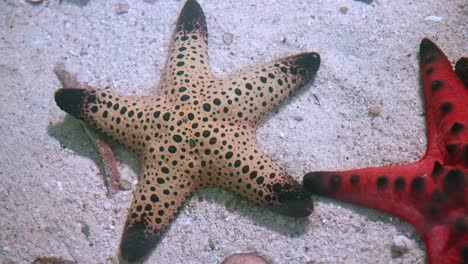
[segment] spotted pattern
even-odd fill
[[[86,122],[124,145],[139,158],[143,174],[137,187],[121,241],[121,257],[127,261],[137,261],[146,258],[160,239],[161,234],[180,209],[184,202],[197,188],[218,186],[230,190],[259,205],[272,206],[284,214],[297,217],[308,216],[312,211],[312,201],[301,185],[264,154],[255,142],[255,131],[259,121],[272,109],[277,106],[296,90],[312,79],[320,64],[318,53],[305,53],[288,57],[248,69],[235,75],[220,79],[213,76],[208,67],[207,42],[207,30],[204,14],[196,1],[189,0],[182,9],[159,86],[153,95],[145,97],[133,97],[118,95],[112,92],[89,89],[59,89],[54,98],[61,109]]]
[[[449,264],[468,263],[468,113],[468,90],[454,73],[448,60],[439,48],[428,39],[423,39],[420,49],[420,61],[423,87],[425,96],[428,133],[428,149],[423,159],[411,165],[363,169],[341,172],[312,172],[304,175],[304,186],[311,192],[362,205],[395,215],[409,222],[415,227],[426,243],[429,263],[435,264],[441,263]]]

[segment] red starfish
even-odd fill
[[[468,263],[468,87],[463,84],[467,82],[467,59],[461,59],[456,67],[456,75],[444,53],[431,40],[423,39],[420,46],[420,63],[422,83],[425,96],[428,137],[428,144],[425,156],[418,162],[402,166],[391,166],[376,168],[369,168],[339,172],[310,172],[304,176],[304,185],[310,192],[380,210],[396,216],[412,224],[423,239],[427,248],[429,263],[438,264]]]

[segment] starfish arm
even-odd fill
[[[442,167],[437,161],[423,160],[410,165],[370,168],[338,172],[309,172],[304,177],[304,186],[309,192],[356,204],[388,213],[398,217],[412,224],[423,238],[427,246],[430,263],[443,263],[439,260],[457,252],[456,257],[460,260],[468,249],[468,208],[464,205],[468,203],[468,176],[468,171],[464,172],[454,167]]]
[[[426,116],[428,131],[428,147],[426,155],[437,156],[444,160],[446,164],[458,164],[463,161],[464,166],[468,168],[468,121],[467,123],[468,109],[467,105],[468,99],[468,89],[457,76],[453,70],[451,65],[444,53],[432,42],[425,38],[421,43],[420,52],[421,77],[426,103]]]
[[[160,240],[163,233],[180,209],[186,200],[194,191],[198,184],[194,179],[196,174],[195,167],[192,167],[190,159],[180,160],[171,153],[169,149],[164,149],[162,139],[160,142],[151,146],[154,150],[154,156],[150,155],[146,162],[143,162],[143,175],[134,193],[134,198],[124,229],[120,246],[120,252],[121,258],[129,262],[133,262],[146,259]],[[166,161],[171,160],[177,162],[160,162],[164,160]]]
[[[282,213],[289,216],[298,217],[305,217],[311,214],[313,210],[313,205],[312,201],[301,185],[284,171],[260,150],[255,143],[252,135],[234,127],[220,130],[220,134],[227,138],[233,138],[236,140],[212,140],[217,137],[206,138],[206,142],[203,145],[207,148],[199,150],[211,159],[207,162],[208,166],[206,170],[207,177],[201,182],[201,186],[219,186],[238,194],[254,203],[266,206],[270,206]]]
[[[316,53],[304,53],[280,59],[260,66],[252,67],[239,74],[227,77],[221,80],[219,84],[220,88],[219,96],[214,95],[214,106],[218,107],[221,114],[226,114],[231,118],[239,122],[246,123],[256,126],[260,119],[266,115],[272,109],[277,106],[299,88],[311,80],[318,70],[320,63],[320,56]]]
[[[428,135],[428,149],[423,159],[411,165],[363,169],[340,172],[312,172],[304,175],[304,185],[309,192],[330,197],[383,211],[404,219],[414,226],[425,242],[427,248],[429,263],[442,263],[447,264],[468,263],[468,137],[467,120],[468,114],[466,106],[468,91],[454,72],[446,57],[439,48],[428,39],[423,39],[420,48],[420,58],[422,81],[426,104]]]
[[[208,64],[208,50],[207,29],[205,17],[203,11],[198,3],[193,0],[188,0],[183,7],[176,24],[176,29],[174,34],[172,43],[169,49],[169,53],[164,70],[161,76],[161,91],[169,98],[174,98],[180,90],[193,89],[207,83],[212,76]]]
[[[439,208],[437,201],[433,201],[431,197],[438,198],[443,194],[436,186],[428,174],[421,173],[425,167],[426,164],[416,163],[410,165],[360,169],[348,171],[336,172],[313,172],[307,173],[304,177],[304,185],[306,189],[312,193],[317,194],[379,210],[399,217],[415,225],[416,229],[422,233],[425,232],[424,218],[434,214]],[[408,201],[419,201],[414,204],[407,204]]]
[[[122,96],[106,91],[101,91],[90,89],[72,89],[59,89],[55,94],[55,100],[57,104],[62,110],[79,119],[86,122],[95,128],[114,139],[125,146],[139,157],[145,152],[147,142],[159,135],[158,131],[163,118],[159,111],[149,105],[157,106],[159,98],[146,99],[144,98],[133,98]]]

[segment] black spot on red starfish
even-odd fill
[[[196,1],[188,0],[183,7],[178,20],[167,60],[157,92],[149,97],[135,97],[118,95],[111,92],[91,89],[59,89],[54,98],[61,109],[91,125],[126,146],[138,159],[141,167],[142,177],[135,191],[131,209],[126,222],[120,246],[122,260],[133,262],[145,259],[160,239],[161,234],[178,212],[185,201],[198,187],[221,187],[234,192],[257,204],[272,207],[289,216],[306,217],[313,211],[313,204],[310,196],[299,183],[265,155],[256,143],[255,132],[260,120],[298,89],[311,80],[319,68],[320,58],[317,53],[304,53],[287,57],[258,66],[254,66],[238,74],[222,78],[216,78],[209,69],[208,62],[206,21],[202,9]],[[339,188],[339,181],[333,180],[334,185]]]
[[[330,197],[383,211],[404,219],[413,225],[426,243],[429,264],[455,264],[468,263],[468,129],[468,90],[454,72],[451,65],[441,50],[428,39],[423,39],[420,49],[420,62],[423,88],[425,97],[428,134],[428,143],[426,155],[418,162],[403,166],[392,166],[376,168],[370,168],[339,172],[312,172],[304,175],[304,184],[306,189],[313,193]],[[343,178],[340,188],[331,183],[338,173]],[[466,71],[461,69],[464,62],[460,62],[459,76],[466,76]]]

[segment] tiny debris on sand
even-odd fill
[[[224,260],[221,264],[268,264],[268,263],[264,258],[253,253],[239,253],[230,256]]]
[[[115,11],[117,15],[118,15],[122,14],[127,13],[130,8],[130,5],[126,2],[119,2]]]

